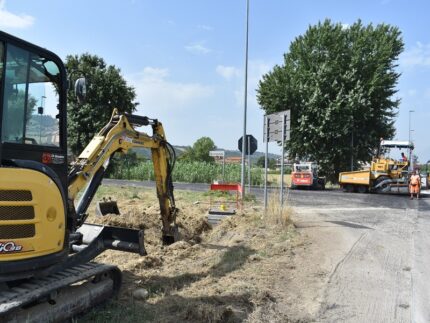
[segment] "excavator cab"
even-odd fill
[[[2,33],[0,37],[0,81],[1,87],[0,91],[1,109],[1,145],[0,153],[2,164],[12,160],[20,160],[33,161],[44,165],[56,173],[64,188],[66,188],[67,160],[66,115],[67,85],[65,68],[60,58],[49,51]]]
[[[0,275],[7,272],[28,271],[33,268],[44,267],[63,260],[68,254],[67,236],[66,232],[67,222],[67,152],[66,119],[67,81],[65,68],[60,58],[52,52],[19,39],[0,31]]]

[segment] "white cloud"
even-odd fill
[[[212,31],[215,29],[211,26],[207,25],[198,25],[197,28],[200,29],[207,31]]]
[[[169,72],[167,68],[161,68],[149,67],[145,67],[142,74],[146,80],[157,81],[161,80],[165,78],[169,75]]]
[[[140,102],[140,106],[145,110],[149,110],[152,112],[161,110],[174,112],[188,108],[199,102],[203,102],[209,98],[214,94],[214,90],[211,86],[203,85],[199,83],[193,83],[173,82],[168,80],[169,74],[169,70],[165,68],[145,67],[143,72],[127,77],[131,84],[135,87],[137,96],[137,101]]]
[[[416,67],[430,67],[430,44],[423,44],[418,41],[414,47],[404,52],[400,57],[399,61],[401,67],[408,69]]]
[[[219,65],[216,68],[216,72],[223,77],[228,80],[232,79],[232,78],[240,76],[240,70],[237,68],[233,66],[229,66]]]
[[[5,5],[6,0],[0,0],[0,28],[25,28],[29,27],[33,24],[35,19],[32,16],[24,14],[17,15],[10,12],[6,10]]]
[[[185,49],[190,52],[194,54],[207,54],[211,52],[211,49],[208,48],[204,46],[203,42],[198,42],[200,43],[195,43],[185,46]]]

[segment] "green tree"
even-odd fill
[[[103,58],[86,53],[81,55],[70,55],[66,57],[66,64],[68,71],[73,73],[72,75],[75,79],[83,74],[88,80],[86,103],[78,105],[75,95],[70,91],[68,98],[68,134],[69,146],[74,154],[78,154],[89,142],[92,138],[109,120],[113,109],[116,108],[121,112],[131,113],[136,110],[138,103],[134,102],[136,95],[134,88],[127,85],[126,81],[121,75],[119,69],[112,65],[107,66]]]
[[[265,156],[261,156],[257,159],[256,164],[259,168],[260,167],[264,168],[265,166]],[[273,158],[268,158],[268,168],[273,169],[276,167],[276,160]]]
[[[194,143],[192,147],[188,148],[181,156],[181,160],[188,161],[197,161],[214,162],[214,158],[209,156],[209,151],[214,150],[216,147],[212,139],[208,137],[201,137]]]
[[[395,134],[394,119],[400,101],[392,96],[397,92],[396,85],[400,74],[396,72],[396,60],[404,48],[399,28],[384,24],[364,26],[360,20],[346,28],[339,23],[335,24],[328,20],[309,27],[305,34],[296,38],[291,44],[288,53],[284,54],[284,62],[282,66],[277,65],[260,80],[257,92],[259,104],[269,114],[287,109],[291,109],[291,139],[286,146],[290,156],[305,157],[319,162],[322,171],[336,180],[336,174],[340,171],[349,169],[352,155],[355,167],[361,162],[369,161],[381,138],[391,139]]]

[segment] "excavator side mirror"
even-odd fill
[[[79,104],[83,104],[85,101],[86,96],[87,92],[86,79],[83,77],[79,78],[78,78],[75,83],[75,94]]]

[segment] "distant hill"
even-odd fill
[[[150,149],[146,148],[133,148],[132,151],[136,152],[136,154],[141,158],[151,159],[151,154]],[[217,148],[217,150],[224,150],[225,152],[225,156],[228,157],[239,157],[243,154],[238,150],[228,150],[220,148]],[[184,153],[190,146],[174,146],[175,151],[178,157]],[[258,151],[251,155],[251,161],[254,162],[260,157],[265,155],[264,152],[258,152]],[[268,153],[268,158],[273,158],[275,159],[280,157],[280,155]]]

